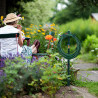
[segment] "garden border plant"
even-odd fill
[[[32,58],[36,60],[33,61],[33,63],[27,65],[27,63],[19,56],[20,57],[15,57],[15,59],[10,59],[12,60],[7,59],[5,63],[6,65],[7,66],[3,68],[4,72],[7,75],[1,78],[3,79],[2,81],[4,82],[0,82],[0,92],[2,92],[0,96],[12,97],[17,95],[18,94],[24,95],[27,94],[33,94],[41,91],[46,93],[50,95],[51,97],[60,87],[61,86],[66,85],[66,80],[68,76],[66,73],[66,66],[64,66],[63,62],[62,64],[60,59],[58,60],[57,61],[56,56],[59,56],[58,53],[53,53],[52,50],[48,50],[47,53],[52,57],[50,58],[47,56],[40,57],[38,60],[34,57]]]

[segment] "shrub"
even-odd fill
[[[66,33],[69,29],[72,33],[73,34],[74,34],[78,37],[81,42],[83,42],[87,37],[87,35],[90,35],[95,34],[98,38],[98,27],[97,29],[98,22],[97,21],[93,21],[90,19],[86,20],[80,19],[76,19],[78,20],[75,20],[66,24],[61,25],[60,27],[60,31],[58,32]]]
[[[96,50],[94,49],[98,48],[98,37],[96,37],[96,35],[89,36],[88,34],[87,39],[85,39],[85,41],[83,43],[83,49],[85,53],[87,53],[91,51],[92,50]],[[98,50],[97,49],[97,51],[98,51]],[[96,52],[95,53],[96,55]]]
[[[91,35],[90,37],[88,34],[87,39],[85,39],[85,41],[83,43],[82,52],[81,50],[82,55],[82,59],[85,61],[96,63],[98,63],[98,37],[97,39],[96,35]]]

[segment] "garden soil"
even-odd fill
[[[45,94],[39,93],[35,94],[34,96],[30,96],[26,95],[21,97],[18,96],[18,98],[98,98],[94,96],[89,93],[88,93],[87,89],[73,86],[67,86],[65,87],[61,87],[60,90],[57,91],[56,94],[55,94],[51,97]]]

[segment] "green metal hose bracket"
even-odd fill
[[[71,32],[69,31],[65,34],[61,35],[61,36],[59,40],[57,45],[59,53],[65,58],[68,59],[72,59],[76,57],[80,52],[81,48],[81,44],[79,40],[75,35],[71,34]],[[71,36],[74,40],[75,39],[77,46],[74,52],[75,53],[69,54],[71,53],[66,53],[62,50],[61,45],[62,41],[65,39],[71,38]],[[69,43],[69,45],[70,45],[70,44]]]
[[[57,45],[59,53],[65,58],[68,60],[68,65],[67,72],[68,70],[68,75],[70,75],[70,59],[72,59],[76,57],[80,52],[81,48],[81,44],[79,40],[75,35],[71,34],[71,32],[69,31],[65,34],[61,35],[60,39],[59,40]],[[74,52],[74,53],[71,54],[70,51],[70,40],[71,36],[76,42],[77,46]],[[66,53],[64,52],[61,46],[63,40],[66,40],[64,39],[68,39],[68,52]],[[70,86],[70,79],[68,76],[67,82],[67,86]]]

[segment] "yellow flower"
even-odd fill
[[[3,16],[1,16],[1,20],[3,20]]]
[[[36,31],[33,32],[36,33]]]
[[[22,33],[22,36],[24,36],[24,33]]]
[[[55,26],[54,22],[53,25],[54,26]]]
[[[42,79],[39,80],[42,82]]]
[[[32,26],[29,27],[32,28]]]
[[[28,33],[30,32],[25,32]]]
[[[27,35],[25,36],[30,38],[30,35]]]
[[[52,24],[49,26],[54,26]]]
[[[56,30],[55,27],[54,30]]]
[[[44,35],[45,35],[45,33],[41,33]]]
[[[37,25],[34,26],[37,27]]]
[[[55,26],[54,22],[53,24],[49,25],[51,26]]]
[[[30,28],[26,28],[26,30],[30,30]]]
[[[52,39],[51,42],[53,42]]]
[[[52,26],[51,29],[54,29]]]
[[[42,31],[45,31],[43,28]]]
[[[55,65],[52,67],[55,68],[57,66]]]
[[[31,24],[32,27],[34,24]]]
[[[24,30],[21,31],[24,33]]]
[[[41,30],[38,30],[38,32],[41,32]]]
[[[29,33],[33,34],[35,33],[31,32]]]
[[[59,80],[64,80],[62,78],[58,77]]]
[[[42,27],[42,25],[38,25],[41,27]]]
[[[22,16],[22,20],[24,20],[24,16]]]

